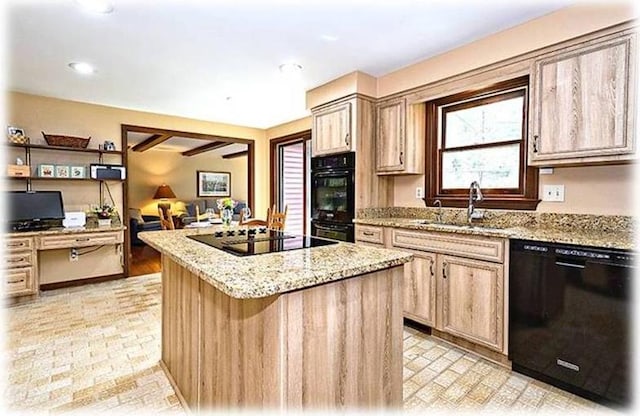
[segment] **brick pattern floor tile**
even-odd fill
[[[10,410],[62,414],[125,413],[151,412],[156,413],[185,414],[174,391],[159,366],[160,352],[161,285],[158,273],[114,281],[44,292],[37,300],[7,308],[6,350],[7,372],[4,401]],[[410,327],[405,327],[403,336],[404,354],[404,410],[420,411],[424,410],[493,411],[516,410],[545,412],[586,411],[591,413],[608,410],[589,401],[514,372]]]

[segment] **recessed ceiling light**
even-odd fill
[[[106,0],[76,0],[77,3],[83,8],[88,11],[95,13],[107,14],[113,12],[114,8],[110,1]]]
[[[302,70],[302,66],[296,63],[284,63],[279,66],[280,71],[284,74],[296,74],[301,72]]]
[[[68,66],[77,72],[83,74],[91,74],[95,72],[95,68],[91,65],[87,63],[83,62],[73,62],[68,64]]]
[[[325,34],[323,35],[321,35],[321,39],[326,40],[324,41],[332,42],[337,41],[339,38],[337,36]]]

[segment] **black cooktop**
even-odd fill
[[[279,231],[262,229],[244,229],[224,231],[220,231],[210,234],[189,235],[187,237],[237,256],[248,256],[262,254],[271,253],[336,244],[338,242],[307,236],[302,236],[289,234]]]

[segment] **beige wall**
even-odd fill
[[[295,120],[279,125],[270,128],[266,130],[266,136],[268,140],[281,137],[312,129],[312,117],[306,117],[304,118]]]
[[[129,206],[133,208],[141,208],[144,214],[157,215],[157,201],[152,198],[158,186],[165,182],[171,187],[177,198],[171,201],[174,213],[184,209],[184,202],[197,198],[196,181],[196,170],[231,172],[231,197],[236,200],[247,201],[248,194],[247,167],[247,157],[225,159],[210,152],[188,157],[174,152],[149,150],[145,152],[137,152],[129,151]]]
[[[255,140],[255,189],[255,209],[266,212],[269,203],[268,160],[268,144],[264,130],[232,125],[129,110],[12,92],[7,97],[8,110],[7,123],[24,128],[28,136],[32,137],[32,142],[44,142],[40,131],[75,136],[92,137],[89,147],[93,147],[107,139],[114,141],[118,150],[121,150],[121,124],[126,124],[236,137]],[[89,203],[98,203],[98,193],[93,191],[85,184],[56,183],[46,185],[62,188],[65,200],[65,208],[76,209],[87,209]],[[61,163],[68,161],[68,155],[59,154],[55,157],[63,159]],[[121,193],[117,188],[113,189],[116,200]],[[117,200],[117,204],[122,208],[122,201]]]

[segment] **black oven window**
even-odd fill
[[[348,182],[347,178],[341,177],[336,178],[322,178],[317,180],[316,194],[317,198],[317,209],[329,211],[347,211],[347,188]]]

